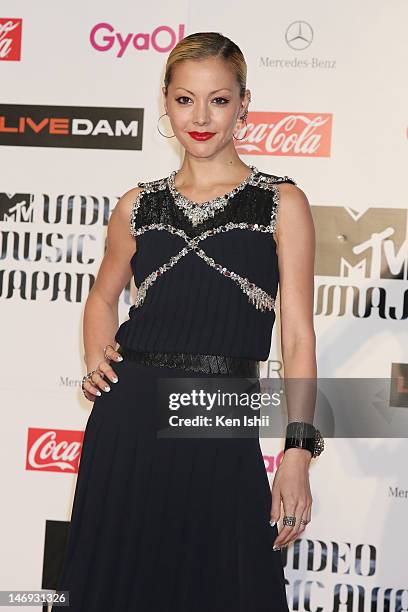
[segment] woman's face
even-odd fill
[[[249,102],[250,91],[246,90],[245,99],[241,99],[239,93],[239,86],[235,75],[225,60],[213,57],[205,60],[185,60],[174,68],[173,77],[168,89],[168,93],[164,100],[164,105],[169,117],[175,135],[187,152],[196,157],[210,157],[231,143],[233,135],[244,124],[239,119],[245,111]]]

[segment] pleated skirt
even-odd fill
[[[102,393],[95,401],[86,424],[73,504],[66,555],[57,591],[69,591],[69,607],[52,609],[78,612],[288,612],[284,571],[281,551],[272,549],[278,530],[270,525],[271,492],[258,437],[206,437],[160,438],[157,434],[157,383],[159,378],[193,377],[197,380],[207,375],[175,368],[141,365],[125,360],[111,364],[119,379],[118,383],[110,383],[111,391]]]

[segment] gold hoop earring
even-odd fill
[[[166,135],[161,132],[159,127],[159,123],[162,117],[165,117],[163,116],[168,115],[167,111],[166,113],[165,113],[159,117],[157,124],[157,129],[159,133],[163,136],[167,138],[171,138],[175,136],[175,134],[174,134],[171,136]]]
[[[233,133],[233,138],[239,141],[243,140],[245,139],[247,135],[247,131],[248,127],[246,121],[248,113],[248,111],[247,110],[241,118],[240,117],[241,121],[243,118],[246,128],[245,135],[241,138],[236,138],[234,134]]]

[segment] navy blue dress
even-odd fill
[[[157,436],[158,401],[156,391],[159,378],[185,377],[197,380],[227,370],[234,374],[268,358],[275,315],[275,300],[279,281],[276,245],[273,235],[279,206],[279,184],[294,179],[267,174],[251,166],[251,174],[231,192],[201,205],[190,201],[175,189],[174,175],[138,185],[143,189],[133,205],[129,230],[137,241],[131,261],[138,297],[115,335],[125,360],[111,363],[120,380],[95,400],[86,426],[73,506],[67,552],[58,590],[70,591],[70,610],[77,612],[288,612],[282,553],[272,548],[278,529],[270,525],[271,492],[258,438],[253,436],[162,438]]]

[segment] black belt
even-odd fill
[[[137,351],[121,346],[117,350],[124,358],[135,362],[141,365],[154,366],[171,367],[208,374],[216,374],[259,378],[260,366],[257,360],[227,356],[185,353],[175,353],[157,352]]]

